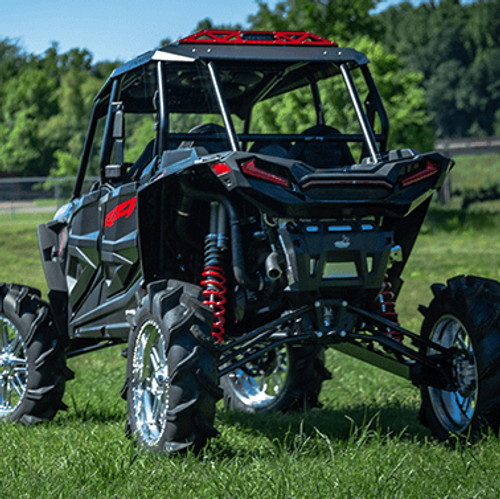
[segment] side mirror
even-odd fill
[[[115,142],[115,162],[119,165],[124,163],[124,139],[125,141],[124,132],[125,122],[124,111],[124,106],[122,102],[116,102],[112,104],[114,108],[113,127],[113,131],[112,135]]]
[[[116,110],[114,114],[113,131],[113,139],[124,139],[124,119],[123,104],[119,103]]]

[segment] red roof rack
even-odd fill
[[[337,44],[319,36],[307,32],[291,31],[257,31],[235,30],[215,30],[207,29],[178,40],[177,43],[182,44],[186,43],[223,44],[254,44],[285,45],[302,46],[306,45],[323,46],[338,46]]]

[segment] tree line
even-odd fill
[[[337,42],[341,46],[351,46],[367,54],[371,61],[371,68],[384,100],[391,122],[390,148],[413,147],[430,151],[436,138],[500,135],[500,0],[479,0],[462,5],[459,0],[431,0],[416,7],[406,1],[377,14],[372,13],[378,0],[282,0],[272,9],[263,1],[258,3],[257,13],[248,18],[249,29],[309,31]],[[78,165],[94,96],[119,61],[94,62],[89,50],[76,48],[62,54],[55,43],[40,56],[27,53],[14,41],[0,38],[0,170],[26,176],[75,174]],[[207,28],[240,28],[240,26],[215,26],[208,18],[199,22],[195,30]]]

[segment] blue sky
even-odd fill
[[[94,56],[94,62],[102,60],[128,60],[157,46],[161,40],[168,37],[174,40],[192,33],[199,21],[209,17],[215,24],[226,23],[246,23],[248,16],[258,11],[257,0],[64,0],[21,0],[9,1],[5,0],[1,2],[0,17],[0,39],[10,38],[19,42],[20,46],[30,53],[41,54],[55,41],[59,43],[59,52],[65,52],[75,47],[88,49]],[[381,6],[398,3],[398,0],[386,0],[381,2]],[[268,0],[269,6],[274,7],[278,0]]]

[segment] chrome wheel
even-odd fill
[[[26,390],[28,375],[28,365],[25,345],[16,327],[9,320],[4,317],[0,317],[0,418],[6,418],[18,407],[22,400]]]
[[[133,391],[133,407],[137,430],[141,435],[142,441],[151,447],[157,444],[165,428],[169,396],[169,375],[166,354],[166,347],[164,338],[160,328],[153,320],[149,320],[142,325],[137,337],[133,352],[133,369],[131,382]]]
[[[451,315],[444,315],[436,323],[431,332],[429,339],[445,347],[458,349],[460,353],[455,359],[454,368],[458,389],[454,391],[447,391],[435,388],[428,387],[429,398],[436,416],[443,428],[449,432],[456,433],[463,432],[469,426],[474,415],[478,398],[478,375],[476,358],[471,340],[465,327],[457,318]],[[437,353],[434,349],[429,349],[429,355]]]
[[[228,375],[228,379],[232,386],[235,396],[246,406],[257,408],[262,408],[269,405],[276,400],[285,389],[289,372],[289,359],[287,347],[283,347],[278,349],[272,350],[254,362],[248,363],[242,368]]]

